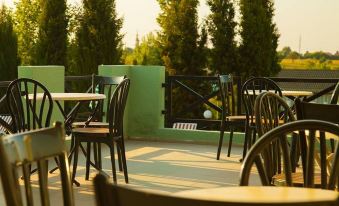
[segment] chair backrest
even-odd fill
[[[245,82],[242,87],[241,92],[242,97],[242,101],[244,105],[248,124],[254,124],[254,105],[256,97],[261,93],[267,91],[278,94],[280,96],[282,96],[282,93],[280,87],[272,80],[268,78],[264,77],[253,77]]]
[[[335,87],[334,89],[330,100],[330,104],[336,104],[338,103],[339,89],[339,82],[338,82]]]
[[[312,103],[303,101],[298,98],[295,101],[296,110],[297,114],[297,118],[298,120],[305,119],[314,119],[332,122],[338,124],[339,124],[339,105],[331,104],[326,104]]]
[[[256,97],[254,109],[256,128],[259,138],[269,131],[279,126],[288,122],[295,121],[295,117],[290,108],[283,98],[276,94],[271,92],[263,92]],[[282,168],[281,161],[279,153],[279,148],[273,147],[266,151],[266,153],[263,157],[264,164],[267,175],[270,182],[275,174],[282,172]],[[295,150],[290,149],[290,153],[295,153]],[[296,165],[292,163],[293,172]]]
[[[227,206],[234,205],[233,203],[214,200],[198,199],[180,197],[168,194],[158,193],[154,192],[150,192],[133,189],[125,185],[125,186],[114,184],[109,183],[106,176],[99,174],[94,178],[94,182],[96,201],[96,206],[133,206],[137,205],[142,206],[202,206]]]
[[[109,121],[109,125],[110,133],[111,136],[122,136],[123,134],[123,118],[129,90],[130,84],[130,79],[126,78],[116,87],[116,88],[113,93],[110,100],[109,107],[109,111],[107,116]]]
[[[294,115],[289,106],[283,98],[276,94],[271,92],[264,92],[259,94],[255,100],[254,109],[256,126],[258,135],[260,137],[267,132],[276,127],[285,123],[296,120]]]
[[[110,100],[113,93],[116,87],[122,82],[124,78],[127,78],[124,76],[105,76],[93,75],[92,82],[91,91],[92,93],[96,93],[105,94],[107,98],[106,99]],[[108,103],[105,109],[104,105],[104,101],[103,100],[98,102],[100,103],[97,105],[96,112],[96,116],[98,120],[99,121],[103,121],[102,116],[108,113],[109,109],[109,105]],[[107,114],[106,116],[107,119]]]
[[[23,201],[21,196],[20,187],[18,180],[17,169],[21,166],[23,176],[25,191],[27,205],[33,205],[32,186],[31,186],[29,165],[37,162],[38,170],[41,205],[49,205],[48,184],[48,171],[47,160],[54,157],[58,158],[63,194],[63,201],[64,205],[70,206],[74,205],[73,194],[70,178],[69,165],[66,151],[64,130],[61,126],[61,123],[56,122],[55,127],[47,128],[5,136],[0,139],[0,164],[1,178],[6,201],[7,205],[16,206],[23,205]]]
[[[218,75],[219,83],[220,93],[222,105],[222,120],[225,121],[226,117],[227,116],[231,115],[235,115],[235,101],[233,87],[233,79],[232,75]]]
[[[7,89],[6,95],[7,105],[9,110],[12,117],[13,125],[13,129],[17,132],[21,132],[28,131],[32,129],[47,127],[49,126],[53,108],[53,101],[51,96],[49,92],[45,86],[38,82],[34,80],[26,78],[21,78],[15,80],[11,82]]]
[[[240,185],[248,185],[252,166],[255,163],[259,173],[261,181],[263,185],[270,185],[271,183],[268,178],[268,174],[262,160],[268,148],[279,147],[284,169],[283,170],[287,186],[293,186],[291,159],[289,153],[289,146],[288,139],[295,134],[298,134],[302,146],[301,149],[306,156],[302,161],[303,168],[302,169],[304,181],[304,187],[314,187],[315,148],[317,147],[316,142],[316,136],[320,134],[339,138],[339,127],[333,123],[317,120],[297,120],[299,121],[290,122],[275,128],[266,133],[253,145],[243,161],[240,176]],[[325,171],[321,170],[321,187],[324,188],[333,190],[336,186],[339,173],[339,142],[337,142],[336,149],[332,163],[332,167],[328,174],[326,170]],[[307,138],[309,144],[304,144]],[[320,150],[325,149],[320,146]]]

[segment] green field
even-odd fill
[[[280,63],[283,69],[325,69],[334,70],[339,69],[339,60],[330,60],[322,61],[315,59],[283,59]]]

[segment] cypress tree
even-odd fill
[[[208,28],[211,39],[213,46],[211,50],[211,60],[210,67],[215,73],[224,74],[238,72],[237,55],[237,48],[235,40],[235,28],[237,24],[234,19],[235,15],[235,11],[234,7],[233,0],[207,0],[207,3],[210,8],[211,13],[208,17]]]
[[[77,72],[79,74],[89,74],[97,72],[98,65],[103,64],[118,64],[121,62],[122,50],[122,40],[123,36],[120,32],[123,23],[123,19],[117,17],[116,9],[114,0],[83,0],[83,12],[78,31],[76,33],[77,55],[76,59],[78,67]]]
[[[36,59],[36,63],[42,65],[50,64],[61,65],[66,65],[67,49],[67,28],[68,22],[66,14],[66,0],[41,0],[40,3],[41,9],[41,13],[39,19],[39,30],[37,46]]]
[[[198,44],[206,45],[206,42],[198,42],[204,38],[200,38],[198,31],[198,24],[197,7],[200,1],[196,0],[157,0],[161,8],[161,12],[158,17],[157,20],[162,30],[159,34],[160,42],[162,49],[162,58],[167,70],[170,74],[184,74],[197,75],[202,73],[202,69],[205,65],[201,62],[197,61],[198,52],[200,51],[198,48]]]
[[[18,36],[18,53],[20,60],[20,65],[31,65],[36,64],[35,59],[37,57],[35,56],[38,37],[39,25],[38,19],[41,12],[40,3],[39,5],[39,0],[19,0],[15,2],[15,24],[14,26]]]
[[[3,4],[1,8],[0,6],[0,46],[0,80],[12,80],[17,77],[17,67],[18,63],[17,50],[18,49],[17,44],[17,36],[13,29],[13,21],[10,10],[8,10]]]
[[[278,62],[277,48],[279,35],[275,23],[273,23],[274,9],[274,4],[272,0],[240,0],[240,8],[242,16],[241,19],[241,30],[240,32],[242,40],[240,47],[240,58],[242,70],[244,76],[269,76],[277,73],[280,69]]]

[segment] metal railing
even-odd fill
[[[166,82],[163,86],[165,89],[165,109],[162,114],[165,114],[165,127],[172,127],[174,122],[198,123],[198,128],[203,128],[211,126],[209,125],[220,126],[220,118],[212,119],[204,119],[201,114],[199,118],[191,118],[189,115],[185,117],[185,113],[189,113],[200,104],[201,108],[206,109],[211,109],[221,115],[221,108],[210,100],[218,98],[219,86],[217,83],[217,76],[166,76]],[[281,85],[286,82],[293,83],[309,83],[313,84],[320,83],[327,83],[319,90],[314,92],[312,96],[305,97],[304,100],[310,102],[331,92],[334,88],[339,79],[335,78],[293,78],[271,77],[269,78]],[[240,77],[233,77],[234,87],[235,85],[236,107],[236,115],[242,115],[241,88],[243,82]],[[174,102],[175,99],[180,101],[179,104],[183,104],[181,111],[175,111],[177,102]],[[201,85],[205,85],[207,89],[202,92],[197,91],[197,87]],[[195,98],[195,101],[184,101],[188,94]],[[192,86],[184,82],[194,82],[196,83]],[[174,98],[177,93],[181,98]],[[185,91],[187,95],[181,95]],[[203,110],[199,113],[202,114]],[[209,83],[211,86],[207,86]],[[294,89],[298,91],[298,88]]]

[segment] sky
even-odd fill
[[[278,50],[286,46],[290,46],[292,50],[299,51],[299,44],[301,53],[308,51],[324,51],[333,53],[339,50],[339,0],[275,0],[275,8],[276,8],[274,20],[277,25],[280,36]],[[138,34],[140,38],[150,32],[161,29],[156,22],[156,18],[160,11],[160,9],[156,0],[116,0],[116,8],[119,15],[124,18],[124,23],[122,31],[125,35],[124,42],[127,47],[134,47],[136,36]],[[198,12],[200,21],[208,15],[209,9],[206,4],[206,0],[200,0],[200,4],[198,8]],[[0,0],[0,2],[4,2],[9,5],[13,5],[13,0]],[[70,2],[79,2],[82,0],[67,0]]]

